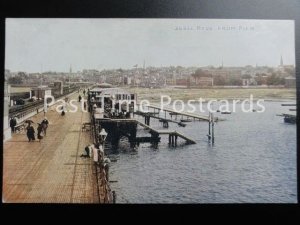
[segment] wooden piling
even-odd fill
[[[172,135],[172,146],[175,146],[175,135]]]
[[[209,127],[208,132],[208,140],[212,139],[211,138],[211,114],[209,111],[209,125],[208,129]]]
[[[214,117],[212,113],[212,143],[214,143]]]

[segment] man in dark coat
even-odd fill
[[[42,128],[45,136],[46,136],[46,132],[48,127],[49,121],[48,123],[47,117],[44,117],[43,121],[41,123]]]
[[[12,133],[14,133],[15,132],[16,120],[15,118],[11,118],[10,121],[10,125]]]
[[[40,142],[43,137],[41,134],[43,130],[43,126],[42,128],[43,125],[38,123],[38,128],[37,129],[38,133],[37,131],[37,137],[39,140]]]

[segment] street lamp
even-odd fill
[[[93,106],[94,112],[96,110],[97,106],[95,103]]]
[[[103,141],[105,141],[107,136],[107,133],[104,128],[102,128],[100,133],[99,134],[101,137]]]

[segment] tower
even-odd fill
[[[281,54],[280,63],[281,68],[283,65],[283,59]]]

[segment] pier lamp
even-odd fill
[[[102,128],[100,133],[99,134],[101,137],[104,142],[107,136],[107,133],[104,128]]]
[[[95,103],[93,106],[94,112],[96,110],[97,106]]]

